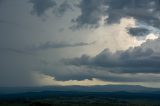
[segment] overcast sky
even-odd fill
[[[60,85],[80,85],[85,86],[96,85],[119,84],[140,85],[150,87],[160,87],[160,37],[159,39],[160,31],[160,0],[0,0],[0,15],[1,13],[0,22],[0,87],[9,86],[37,86]]]

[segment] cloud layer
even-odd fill
[[[130,48],[125,51],[117,51],[114,53],[112,52],[108,49],[103,50],[103,51],[94,57],[91,57],[87,55],[83,55],[79,58],[69,59],[64,60],[65,63],[68,64],[78,66],[82,66],[95,67],[105,68],[106,70],[110,70],[111,72],[120,73],[159,73],[160,63],[159,59],[160,57],[160,52],[156,50],[160,47],[155,45],[160,41],[160,38],[157,39],[152,41],[152,40],[145,43],[138,47],[132,48]]]
[[[120,22],[120,19],[126,17],[132,17],[136,19],[138,20],[136,21],[141,21],[147,23],[156,27],[159,27],[159,9],[160,1],[158,0],[129,0],[131,1],[125,0],[99,0],[101,1],[93,0],[82,0],[79,5],[79,7],[81,10],[81,15],[74,21],[77,22],[78,27],[79,26],[87,25],[94,25],[98,24],[98,20],[99,22],[102,16],[106,16],[107,17],[106,20],[107,23],[115,23]]]
[[[75,43],[59,42],[60,43],[56,42],[48,41],[48,42],[35,46],[33,46],[25,49],[33,51],[41,50],[54,49],[58,48],[56,49],[61,48],[66,48],[73,47],[88,46],[94,44],[95,44],[95,42],[87,43],[83,42]]]
[[[131,35],[136,36],[143,36],[147,35],[151,32],[155,32],[152,30],[155,28],[160,28],[160,10],[159,8],[160,4],[160,0],[117,0],[98,0],[100,1],[94,0],[82,0],[79,4],[78,6],[81,11],[81,14],[76,18],[71,21],[74,23],[73,27],[76,28],[84,28],[82,27],[96,28],[100,26],[100,22],[102,19],[104,20],[106,24],[118,24],[122,18],[133,18],[136,20],[137,26],[140,28],[127,28],[130,30],[128,31]],[[153,28],[151,31],[151,29],[146,27],[146,28],[141,27],[142,25],[145,26],[149,26]]]

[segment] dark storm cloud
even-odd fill
[[[159,46],[157,46],[157,44],[160,40],[160,38],[153,41],[149,41],[145,43],[138,47],[132,48],[127,49],[129,50],[123,51],[118,51],[114,53],[110,52],[110,50],[106,49],[99,54],[94,57],[91,57],[87,55],[82,55],[81,57],[72,59],[68,59],[64,60],[65,63],[71,65],[79,66],[96,67],[104,68],[108,69],[113,72],[122,73],[159,73],[160,63],[160,51],[156,51],[159,50]]]
[[[99,22],[102,16],[106,16],[106,23],[111,24],[115,23],[119,23],[121,18],[128,17],[132,17],[136,19],[138,21],[136,22],[141,22],[149,25],[155,27],[160,28],[160,18],[159,20],[160,12],[160,0],[82,0],[79,5],[80,11],[81,9],[81,14],[75,19],[72,21],[76,23],[76,27],[80,27],[89,26],[93,27],[98,26],[98,22]]]
[[[118,51],[114,53],[111,52],[107,49],[106,49],[97,55],[93,57],[92,57],[88,55],[84,55],[80,57],[77,58],[67,59],[62,60],[63,64],[64,62],[65,64],[58,66],[49,67],[47,66],[39,69],[43,74],[47,75],[52,76],[57,80],[61,81],[76,80],[83,80],[88,79],[93,80],[91,79],[95,78],[106,81],[117,82],[159,82],[160,80],[159,70],[160,66],[160,46],[158,45],[160,41],[160,37],[159,39],[153,40],[149,40],[145,43],[140,46],[135,48],[131,48],[125,51]]]
[[[59,5],[56,9],[53,10],[53,12],[56,16],[60,16],[59,17],[64,15],[66,12],[66,11],[71,10],[73,10],[72,5],[71,7],[71,3],[70,5],[67,1],[64,1],[63,3]]]
[[[72,8],[71,4],[66,1],[65,1],[60,4],[59,4],[54,0],[29,0],[29,2],[33,4],[33,9],[32,13],[38,15],[36,16],[41,16],[45,14],[47,11],[51,9],[55,15],[60,17],[61,16],[62,16],[67,12],[65,11],[72,10]]]
[[[33,4],[33,9],[32,13],[38,15],[36,16],[41,16],[45,14],[46,11],[56,6],[57,5],[55,1],[53,0],[29,0],[29,2]]]
[[[149,34],[150,32],[148,29],[144,28],[137,27],[135,28],[128,28],[128,33],[134,36],[145,36]]]
[[[70,66],[65,66],[61,65],[61,66],[54,67],[54,66],[49,69],[43,69],[42,73],[46,75],[53,76],[56,80],[61,81],[75,80],[79,80],[79,81],[87,79],[92,80],[94,78],[99,79],[104,81],[119,82],[159,82],[160,80],[160,76],[159,74],[145,73],[114,73],[110,72],[106,69],[94,67],[90,67],[82,66],[81,67],[72,65]]]
[[[104,14],[105,12],[104,8],[103,7],[104,0],[96,1],[98,0],[82,0],[78,6],[81,10],[81,15],[77,17],[78,18],[72,20],[72,22],[77,23],[76,27],[79,28],[83,26],[88,26],[88,25],[92,27],[98,27],[98,22]]]
[[[82,46],[86,46],[94,44],[95,42],[88,43],[82,42],[77,43],[73,43],[59,42],[60,43],[56,42],[49,41],[43,44],[41,44],[37,46],[33,46],[28,49],[30,50],[34,50],[32,51],[37,50],[43,50],[57,48],[57,49],[60,48],[76,47]]]

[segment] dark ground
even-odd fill
[[[0,106],[160,106],[160,94],[156,92],[154,93],[137,93],[119,92],[86,92],[60,91],[45,91],[43,92],[35,92],[16,94],[0,95]]]

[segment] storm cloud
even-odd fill
[[[101,80],[105,81],[118,82],[159,82],[160,80],[160,74],[158,73],[115,73],[110,71],[110,69],[107,69],[95,67],[77,66],[73,65],[67,66],[62,66],[64,65],[58,66],[58,65],[55,67],[50,67],[50,70],[48,67],[44,68],[41,72],[42,73],[45,75],[51,76],[55,78],[56,80],[61,81],[66,81],[73,80],[82,81],[86,79],[91,80],[95,78]]]
[[[101,17],[105,15],[105,8],[103,8],[104,4],[104,0],[96,1],[98,0],[82,0],[78,6],[79,7],[81,11],[81,15],[80,15],[75,19],[72,20],[72,22],[76,23],[76,26],[75,27],[79,28],[83,26],[89,27],[88,26],[92,27],[96,27],[100,26],[98,25],[98,21],[102,18]]]
[[[73,22],[77,25],[74,25],[78,28],[85,27],[85,26],[90,27],[95,27],[99,26],[99,21],[103,18],[101,17],[106,17],[105,21],[108,25],[109,24],[119,23],[122,18],[132,17],[133,18],[139,23],[139,22],[144,23],[150,26],[152,26],[158,28],[160,27],[159,25],[160,21],[159,16],[160,14],[159,9],[160,11],[159,5],[160,7],[160,0],[97,0],[82,0],[78,6],[80,8],[81,12],[81,14],[75,19],[73,19]]]
[[[134,36],[140,36],[138,37],[143,36],[145,36],[149,34],[151,32],[149,30],[145,28],[143,28],[139,27],[141,28],[137,27],[135,28],[128,28],[128,33]]]
[[[31,13],[36,15],[40,17],[41,16],[46,15],[46,13],[48,10],[52,10],[55,15],[61,17],[59,16],[63,16],[66,12],[66,11],[71,10],[73,10],[71,4],[66,1],[63,2],[59,4],[60,3],[58,3],[54,0],[29,0],[29,2],[33,4],[33,9]]]
[[[47,41],[49,42],[47,42],[36,46],[32,46],[25,49],[28,50],[34,51],[37,50],[35,51],[40,50],[55,49],[62,48],[77,47],[84,46],[88,46],[96,43],[94,42],[96,41],[88,43],[83,42],[75,43],[60,42]]]
[[[57,8],[53,10],[53,12],[56,16],[60,17],[64,15],[68,10],[72,10],[73,11],[72,5],[67,1],[64,1],[64,2],[60,4]]]
[[[80,81],[82,85],[87,80],[92,81],[96,85],[100,85],[99,81],[103,81],[106,84],[110,83],[113,84],[117,83],[122,84],[136,84],[143,85],[142,83],[152,84],[156,81],[157,85],[160,81],[160,38],[158,38],[160,34],[160,0],[14,0],[0,0],[0,13],[1,13],[0,24],[0,86],[38,86],[40,79],[44,85],[60,84],[58,83],[51,83],[55,81],[58,82],[60,81],[63,86],[67,81],[69,86]],[[68,28],[73,27],[79,30],[72,31]],[[48,18],[44,21],[40,20],[42,18]]]
[[[54,7],[55,5],[56,7],[56,2],[53,0],[29,0],[29,2],[33,4],[33,9],[32,13],[37,15],[38,16],[43,16],[41,15],[45,14],[46,11]]]
[[[58,49],[62,48],[60,49],[66,48],[79,47],[92,45],[96,43],[95,41],[93,42],[87,43],[83,42],[75,43],[59,42],[60,43],[56,42],[48,41],[48,42],[41,44],[29,46],[22,48],[0,48],[0,53],[8,53],[13,54],[13,53],[17,54],[28,55],[35,55],[35,52],[33,51],[38,51],[52,49]]]
[[[126,50],[117,51],[114,53],[112,52],[108,49],[103,50],[103,51],[94,57],[93,57],[86,55],[82,55],[81,57],[72,59],[68,59],[64,60],[65,63],[71,65],[79,66],[96,67],[104,68],[116,73],[159,73],[160,63],[160,51],[158,51],[156,50],[160,47],[155,45],[160,41],[160,38],[157,39],[152,41],[152,40],[145,43],[138,47],[132,48],[130,48]]]

